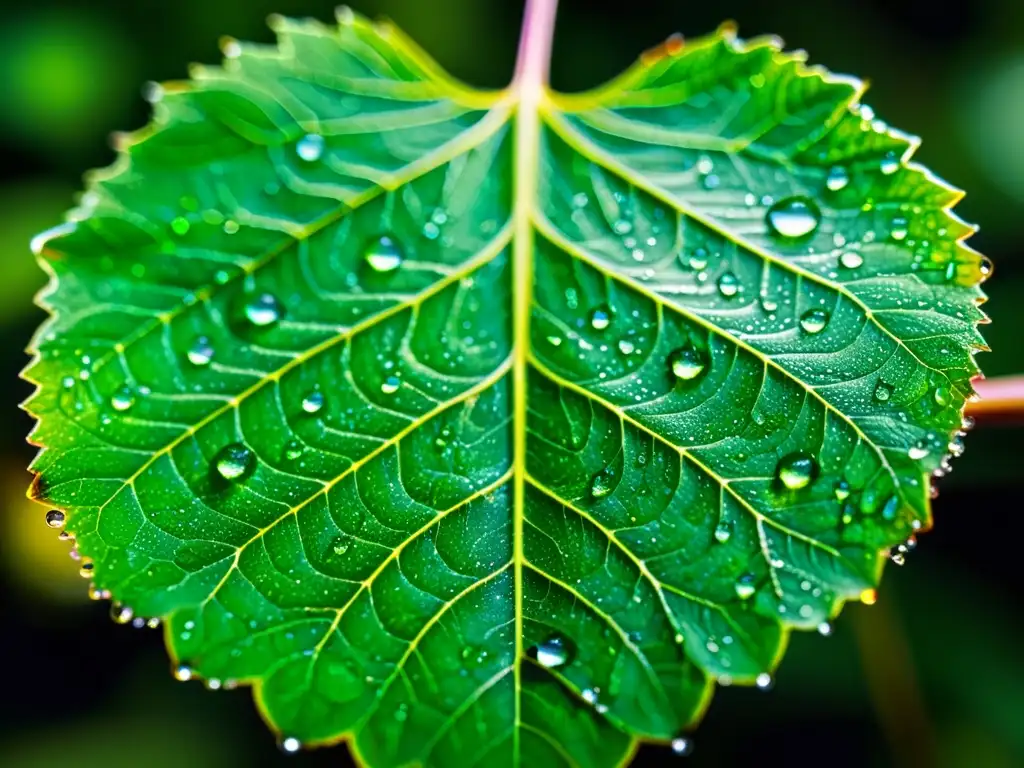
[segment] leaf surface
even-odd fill
[[[202,677],[208,685],[251,684],[263,715],[288,748],[349,738],[365,763],[619,765],[641,740],[669,741],[701,717],[715,681],[766,684],[791,630],[828,623],[845,600],[873,593],[887,552],[929,524],[929,479],[958,447],[963,405],[971,390],[986,262],[961,242],[972,230],[949,212],[960,195],[908,160],[917,142],[882,125],[860,102],[862,85],[807,66],[772,39],[738,40],[729,28],[684,46],[672,38],[606,87],[576,95],[473,91],[453,81],[398,31],[344,12],[337,27],[275,18],[276,48],[228,42],[224,65],[154,91],[154,124],[124,139],[117,164],[92,176],[79,209],[34,244],[52,278],[27,377],[40,386],[25,407],[38,419],[35,496],[63,510],[100,595],[113,595],[120,619],[161,617],[179,677]]]

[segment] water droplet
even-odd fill
[[[790,197],[779,201],[770,208],[766,215],[767,223],[770,229],[774,234],[788,238],[799,238],[810,234],[816,229],[820,220],[820,212],[816,204],[811,199],[800,197]]]
[[[844,480],[837,480],[834,484],[833,489],[836,500],[842,502],[849,498],[851,491],[849,483]]]
[[[611,312],[608,307],[604,306],[593,310],[591,314],[590,323],[593,329],[598,330],[604,330],[610,325],[611,319]]]
[[[300,741],[294,737],[283,737],[280,742],[280,750],[286,754],[294,754],[300,751],[302,746]]]
[[[592,479],[590,489],[591,496],[596,499],[602,498],[610,494],[614,488],[614,475],[610,470],[605,469],[595,475]]]
[[[191,680],[193,676],[193,671],[191,667],[186,664],[180,664],[174,668],[173,673],[175,679],[182,682]]]
[[[826,187],[832,191],[838,191],[846,187],[849,182],[849,175],[845,168],[838,166],[834,166],[829,172],[826,181]]]
[[[935,403],[939,406],[944,408],[950,405],[952,401],[952,395],[950,389],[940,386],[935,389],[933,394]]]
[[[254,456],[250,449],[239,443],[226,445],[217,455],[214,464],[219,475],[226,480],[233,481],[240,481],[252,469]]]
[[[66,518],[63,511],[54,509],[55,510],[50,510],[46,513],[45,518],[46,525],[51,528],[57,529],[63,527]]]
[[[543,642],[534,647],[532,655],[540,665],[546,668],[557,668],[571,662],[573,653],[572,642],[560,635],[552,635]]]
[[[396,376],[392,375],[387,377],[381,384],[380,390],[384,394],[392,394],[398,391],[401,385],[401,380]]]
[[[698,377],[706,369],[706,361],[703,354],[693,347],[687,347],[678,350],[671,355],[670,365],[672,374],[679,380],[689,381]]]
[[[630,341],[626,339],[623,339],[618,342],[618,348],[621,353],[625,355],[631,355],[635,350],[635,345]]]
[[[762,690],[769,690],[774,685],[774,681],[771,675],[767,673],[761,673],[756,678],[755,683],[758,688]]]
[[[889,401],[893,393],[895,387],[885,382],[879,381],[876,386],[873,395],[875,399],[881,402],[885,402]]]
[[[825,637],[832,635],[833,631],[832,625],[828,622],[822,622],[818,625],[817,630],[819,634]]]
[[[134,619],[134,610],[129,606],[116,602],[111,605],[110,614],[113,621],[118,624],[128,624]]]
[[[902,241],[907,237],[908,231],[908,223],[906,218],[898,217],[892,220],[890,227],[890,237],[897,242]]]
[[[306,135],[297,142],[296,147],[296,154],[303,160],[307,162],[313,162],[319,160],[323,153],[325,146],[325,141],[322,135],[311,133]]]
[[[732,524],[724,520],[719,522],[714,531],[714,538],[720,543],[727,543],[731,537],[732,533]]]
[[[304,446],[300,441],[292,439],[285,444],[283,454],[285,459],[293,461],[301,457],[305,450]]]
[[[561,345],[563,341],[562,337],[555,335],[550,335],[546,337],[547,342],[553,346],[557,347]]]
[[[731,272],[726,272],[719,277],[717,285],[719,292],[722,296],[729,298],[734,297],[740,291],[740,284],[736,275]]]
[[[436,223],[429,221],[423,225],[422,232],[425,237],[430,240],[435,240],[440,234],[440,229]]]
[[[632,224],[628,221],[623,219],[619,219],[613,223],[613,231],[619,235],[625,235],[630,233],[633,228]]]
[[[208,338],[204,336],[199,336],[185,354],[190,363],[198,367],[204,366],[210,363],[214,354],[214,350]]]
[[[688,260],[689,267],[694,270],[699,271],[705,269],[708,264],[708,253],[706,249],[702,247],[698,247],[693,251]]]
[[[749,573],[741,576],[737,579],[734,586],[737,597],[742,600],[747,600],[755,594],[756,588],[754,575]]]
[[[363,254],[365,262],[375,271],[381,273],[389,273],[399,268],[404,258],[402,251],[395,240],[390,235],[383,235],[372,240],[366,247]]]
[[[920,460],[926,458],[930,452],[930,446],[926,440],[923,439],[918,441],[907,450],[908,457],[912,460]]]
[[[862,591],[859,597],[862,603],[866,605],[874,605],[877,600],[877,593],[875,589],[868,588]]]
[[[171,222],[171,230],[177,235],[182,236],[188,233],[190,229],[190,223],[188,219],[182,216],[174,218]]]
[[[572,199],[572,204],[574,208],[581,209],[587,206],[589,202],[589,196],[584,192],[577,192]]]
[[[893,175],[899,168],[900,164],[897,155],[893,152],[888,152],[882,159],[880,163],[880,170],[885,175]]]
[[[852,251],[848,251],[841,254],[839,258],[839,262],[842,267],[849,269],[856,269],[862,266],[864,261],[863,257],[858,253]]]
[[[280,318],[282,313],[281,305],[271,293],[263,293],[251,298],[245,305],[245,315],[248,321],[258,327],[265,327],[277,322]]]
[[[817,475],[819,468],[818,463],[815,458],[804,452],[795,452],[789,454],[781,459],[776,468],[776,478],[784,487],[790,490],[799,490],[808,486]]]
[[[134,405],[136,400],[134,391],[128,387],[122,387],[111,396],[110,402],[111,406],[115,411],[124,412],[128,410]]]
[[[830,314],[825,309],[815,308],[807,311],[800,317],[800,325],[804,332],[811,334],[816,334],[824,330],[830,318]]]
[[[311,414],[317,413],[323,407],[325,400],[323,393],[319,391],[313,391],[302,400],[302,408],[304,412]]]
[[[693,744],[690,739],[682,737],[677,737],[671,740],[671,749],[676,755],[683,756],[690,755],[693,751]]]

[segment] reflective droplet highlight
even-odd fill
[[[849,483],[844,480],[837,480],[834,484],[833,489],[834,495],[837,501],[842,502],[849,498],[851,491]]]
[[[703,353],[691,346],[677,350],[671,357],[670,364],[671,372],[676,379],[687,381],[697,378],[706,369],[706,361]]]
[[[845,168],[838,166],[834,166],[829,172],[826,179],[826,187],[831,191],[838,191],[846,187],[849,182],[849,175]]]
[[[591,496],[596,499],[602,498],[610,494],[614,488],[614,478],[611,472],[607,469],[595,474],[591,481],[590,490]]]
[[[799,238],[811,234],[818,226],[820,219],[820,211],[815,203],[808,198],[800,197],[790,197],[779,201],[772,206],[766,214],[766,218],[769,229],[775,234],[787,238]]]
[[[208,365],[211,361],[214,355],[214,350],[208,338],[204,336],[199,336],[188,349],[186,354],[187,358],[191,364],[198,367],[202,367]]]
[[[714,537],[717,542],[722,543],[726,543],[730,540],[732,533],[732,525],[727,521],[720,521],[714,531]]]
[[[325,146],[325,141],[323,136],[314,133],[306,134],[306,135],[297,142],[296,147],[296,153],[299,158],[307,162],[313,162],[319,160],[323,153]]]
[[[560,635],[552,635],[533,649],[533,656],[540,665],[549,669],[563,666],[572,660],[573,648],[571,641]]]
[[[111,406],[115,411],[124,412],[130,409],[135,403],[136,399],[135,392],[131,389],[127,387],[123,387],[114,393],[111,397],[110,402]]]
[[[746,600],[752,597],[756,593],[755,576],[752,574],[744,574],[737,579],[734,586],[737,597],[742,600]]]
[[[363,254],[365,262],[377,273],[387,273],[395,271],[401,266],[404,256],[403,252],[395,240],[389,235],[381,235],[370,242],[366,247]]]
[[[624,355],[628,355],[632,354],[635,350],[635,345],[630,341],[626,339],[622,339],[617,344],[619,351]]]
[[[386,378],[381,384],[380,390],[384,394],[392,394],[398,391],[401,385],[400,379],[396,376],[393,375]]]
[[[219,475],[224,479],[230,481],[237,481],[242,479],[252,468],[254,456],[250,449],[239,443],[235,443],[225,446],[217,455],[215,461],[215,467]]]
[[[897,242],[903,241],[908,236],[908,222],[906,218],[898,217],[892,220],[890,227],[890,237]]]
[[[269,293],[263,293],[251,298],[245,305],[245,316],[250,323],[258,327],[265,327],[276,323],[280,318],[282,314],[281,306],[276,297]]]
[[[800,326],[805,333],[812,334],[817,334],[824,330],[830,318],[830,314],[824,309],[817,308],[806,311],[800,318]]]
[[[323,393],[315,390],[302,399],[302,408],[304,412],[311,414],[317,413],[323,407],[325,400]]]
[[[47,526],[54,529],[60,529],[65,523],[65,514],[60,510],[53,509],[47,512],[45,516],[45,521]]]
[[[839,258],[839,265],[847,269],[856,269],[862,266],[864,262],[863,257],[858,253],[852,251],[848,251],[841,254]]]
[[[876,385],[873,395],[875,399],[881,402],[886,402],[890,400],[894,390],[893,386],[880,380]]]
[[[934,391],[933,395],[935,403],[939,406],[944,408],[950,405],[952,401],[952,394],[949,388],[943,387],[937,387]]]
[[[894,152],[888,152],[882,159],[880,163],[880,170],[885,175],[893,175],[899,168],[900,163],[898,158]]]
[[[611,312],[608,307],[604,306],[593,310],[590,317],[590,324],[593,329],[598,330],[603,330],[609,327],[611,320]]]
[[[780,484],[790,490],[799,490],[808,486],[818,474],[819,468],[817,460],[806,452],[793,452],[782,458],[778,463],[776,469],[776,477]]]
[[[301,743],[296,737],[285,737],[280,742],[280,747],[281,751],[287,754],[295,754],[301,750]]]
[[[193,676],[193,671],[191,667],[185,664],[181,664],[174,668],[173,673],[175,679],[182,682],[191,680]]]
[[[682,737],[677,737],[671,740],[671,749],[676,755],[685,756],[690,755],[693,751],[693,743],[690,739]]]
[[[740,282],[734,273],[730,272],[726,272],[719,277],[717,284],[718,290],[721,295],[727,298],[735,297],[740,289]]]
[[[930,453],[930,447],[927,441],[922,439],[918,441],[908,449],[907,453],[909,458],[912,460],[920,460],[926,458]]]

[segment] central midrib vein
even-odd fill
[[[513,664],[516,691],[513,731],[513,763],[520,763],[521,690],[521,661],[524,655],[523,640],[523,542],[524,496],[526,488],[526,415],[530,311],[533,279],[533,235],[532,218],[537,192],[540,128],[540,106],[545,93],[557,5],[557,0],[527,0],[524,16],[513,87],[518,96],[515,127],[514,207],[513,216],[514,309],[513,314],[514,340],[513,384],[514,402],[514,474],[513,539],[515,634],[515,653]]]

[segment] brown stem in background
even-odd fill
[[[973,384],[979,398],[967,403],[967,414],[980,421],[992,422],[1007,421],[1024,421],[1024,375],[1017,375],[988,379],[976,379]]]
[[[919,688],[910,647],[898,615],[890,603],[883,601],[871,607],[857,607],[849,612],[860,656],[861,665],[869,695],[881,728],[889,745],[893,764],[906,768],[934,768],[937,764],[937,752],[934,734]]]

